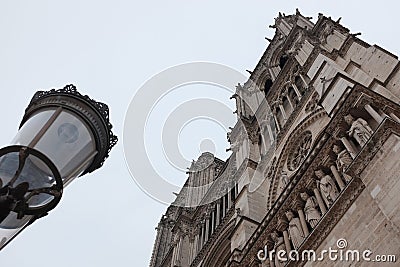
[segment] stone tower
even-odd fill
[[[400,81],[399,62],[396,56],[378,46],[366,43],[338,22],[319,14],[316,24],[297,11],[292,15],[279,14],[271,28],[275,28],[275,35],[246,83],[237,86],[237,91],[232,97],[236,100],[238,121],[228,136],[232,154],[225,162],[206,152],[188,169],[189,177],[174,203],[169,207],[157,226],[157,235],[150,264],[151,267],[198,266],[344,266],[343,260],[332,261],[327,257],[320,261],[289,258],[288,253],[295,250],[300,254],[305,251],[314,250],[318,259],[324,249],[360,250],[360,263],[367,266],[376,255],[400,256],[400,164]],[[282,252],[283,257],[265,255],[265,251]],[[201,203],[196,206],[179,205],[183,201]],[[362,253],[367,250],[371,251],[367,258],[362,258]],[[354,258],[347,258],[347,264],[358,261]],[[193,193],[191,187],[202,187]]]

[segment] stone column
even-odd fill
[[[199,232],[198,239],[198,245],[197,249],[199,252],[202,248],[203,244],[203,230],[201,225],[201,228]]]
[[[343,144],[347,150],[350,154],[353,159],[355,158],[357,153],[350,142],[349,141],[346,137],[342,137],[340,138]]]
[[[194,242],[193,256],[192,261],[193,261],[198,252],[199,248],[198,249],[199,241],[199,233],[198,233],[195,235]]]
[[[176,248],[175,246],[172,252],[171,267],[173,267],[175,265],[176,261],[176,257],[177,251],[176,253]]]
[[[299,200],[296,204],[296,208],[299,215],[299,217],[303,231],[304,235],[305,233],[305,238],[309,235],[309,231],[306,220],[305,215],[303,210],[303,206],[301,202]]]
[[[228,210],[229,210],[232,204],[231,201],[231,192],[229,189],[227,194],[228,198]]]
[[[302,96],[300,92],[295,84],[291,84],[291,85],[293,88],[297,96],[299,101],[300,101],[300,100]]]
[[[172,262],[172,266],[177,266],[181,265],[179,263],[180,250],[181,244],[181,239],[180,237],[176,245],[175,246],[173,253]]]
[[[205,244],[207,239],[206,236],[206,220],[204,220],[202,231],[202,246],[203,248]]]
[[[272,116],[274,116],[275,124],[277,128],[278,131],[280,131],[281,127],[277,118],[275,114]]]
[[[210,229],[209,228],[209,216],[206,220],[205,225],[205,242],[203,243],[206,243],[208,239]]]
[[[344,189],[345,185],[342,179],[335,166],[333,165],[331,165],[330,170],[331,168],[332,173],[335,178],[335,179],[339,186],[341,192]]]
[[[313,190],[319,206],[322,213],[322,215],[326,213],[327,211],[327,209],[326,208],[323,200],[318,189],[316,188],[313,189]]]
[[[290,106],[292,111],[294,110],[295,106],[293,104],[291,98],[290,100],[290,96],[289,98],[287,94],[286,97]]]
[[[182,242],[182,238],[183,237],[179,238],[177,249],[176,262],[178,266],[180,265],[181,251]]]
[[[179,241],[175,246],[173,252],[172,262],[172,266],[175,266],[176,265],[178,256],[177,257],[178,251],[178,247]]]
[[[274,82],[277,76],[278,76],[280,71],[280,67],[279,66],[275,66],[270,68],[271,69],[273,74],[270,75],[274,77],[273,78]]]
[[[364,107],[365,109],[378,124],[380,124],[383,119],[381,115],[371,106],[368,104],[367,103]]]
[[[193,237],[189,237],[189,243],[188,260],[189,265],[192,261],[195,254],[195,250],[194,252],[195,246],[195,238]]]
[[[390,113],[389,116],[395,121],[399,123],[400,123],[400,119],[393,113]]]
[[[270,137],[270,143],[272,144],[274,142],[274,138],[272,129],[270,123],[269,125],[269,121],[267,125],[266,125],[268,133]]]
[[[278,230],[282,232],[283,233],[284,243],[285,243],[286,255],[291,251],[291,247],[289,239],[288,230],[287,232],[288,225],[287,221],[281,218],[278,221]]]
[[[286,123],[287,117],[287,115],[285,110],[281,101],[280,100],[279,107],[279,108],[282,113],[283,118]]]
[[[168,229],[165,240],[166,243],[170,243],[172,240],[172,232],[170,231],[172,227],[171,226],[167,226],[169,227],[166,229]],[[167,248],[166,246],[163,251],[163,253],[166,253],[165,249],[166,250],[168,251],[169,247]]]
[[[221,206],[219,201],[217,201],[216,206],[216,225],[217,227],[220,223],[220,211],[221,213],[220,209],[220,205]]]
[[[214,221],[215,216],[215,212],[212,212],[211,215],[211,230],[210,228],[211,235],[214,231],[216,226],[215,225],[214,223],[215,219]]]
[[[277,128],[277,131],[280,131],[280,127],[279,122],[275,113],[275,107],[271,107],[272,111],[273,109],[272,114],[272,116],[274,121]]]
[[[272,80],[275,80],[276,78],[276,76],[273,70],[271,69],[273,68],[268,68],[268,71],[271,76]]]
[[[226,213],[225,208],[225,200],[224,195],[221,199],[221,207],[222,217],[225,217]]]
[[[267,130],[269,138],[270,146],[273,143],[274,139],[273,132],[271,126],[271,120],[274,120],[270,114],[266,119],[261,122],[261,128],[263,135],[265,135],[265,131]],[[267,147],[267,143],[265,143],[265,152]]]
[[[307,84],[307,83],[304,77],[300,72],[299,75],[299,76],[303,82],[303,83],[306,88]]]

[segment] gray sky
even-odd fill
[[[143,193],[132,179],[126,166],[123,151],[122,136],[125,113],[136,90],[147,80],[159,72],[171,66],[191,61],[209,61],[223,64],[245,73],[245,69],[252,70],[267,46],[264,36],[273,37],[273,31],[268,28],[279,11],[291,14],[298,6],[303,14],[316,18],[319,11],[335,19],[343,16],[342,23],[353,32],[362,32],[362,39],[372,44],[376,43],[395,54],[399,54],[400,40],[398,36],[398,1],[280,1],[185,1],[170,0],[160,1],[121,1],[79,0],[59,1],[55,0],[11,1],[1,0],[0,5],[0,89],[4,96],[0,98],[0,110],[4,113],[0,135],[0,146],[7,146],[16,133],[25,108],[36,89],[60,88],[69,83],[75,84],[81,92],[109,104],[114,131],[121,138],[103,167],[99,170],[76,180],[66,189],[59,205],[46,217],[39,220],[23,232],[0,253],[0,266],[17,267],[75,266],[148,266],[155,236],[155,227],[166,207]],[[215,141],[218,156],[225,157],[224,149],[229,146],[225,140],[225,133],[216,125],[205,127],[201,122],[192,126],[203,130],[205,134],[215,131],[224,136]],[[189,160],[199,157],[199,141],[188,139],[187,135],[181,139],[182,154]],[[217,93],[214,97],[233,107],[228,95]],[[194,93],[200,89],[190,85],[184,94]],[[174,97],[169,97],[164,108],[174,106]],[[180,177],[174,179],[179,185],[186,177],[181,173]],[[203,95],[214,92],[209,88],[203,90]],[[159,163],[168,170],[168,164]]]

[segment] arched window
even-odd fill
[[[283,68],[286,63],[288,59],[288,56],[286,55],[282,55],[279,60],[279,65],[282,70]]]
[[[293,110],[293,109],[287,97],[285,95],[282,100],[283,106],[286,113],[289,118],[290,113],[291,114]]]
[[[272,80],[271,79],[267,79],[265,82],[264,87],[264,92],[266,96],[272,86],[273,84]]]
[[[264,145],[262,133],[260,132],[258,135],[258,141],[259,149],[259,153],[262,154],[263,150],[263,145]]]
[[[262,148],[264,153],[266,153],[270,148],[273,141],[273,129],[275,129],[275,122],[272,120],[268,121],[265,123],[269,125],[268,126],[264,126],[262,134],[260,139],[262,140]],[[272,124],[274,125],[271,125]]]
[[[299,76],[296,76],[295,79],[295,84],[301,94],[304,95],[305,91],[306,87],[305,89],[305,85],[302,80]]]
[[[210,238],[213,232],[212,223],[212,216],[210,216],[210,219],[208,221],[208,234],[207,239],[211,239]]]
[[[276,106],[275,111],[277,122],[279,125],[279,127],[282,127],[284,124],[284,120],[283,115],[279,107],[277,107]]]
[[[297,105],[299,101],[299,100],[298,96],[297,96],[295,91],[293,87],[289,87],[288,90],[288,97],[294,105]]]

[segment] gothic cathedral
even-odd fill
[[[396,56],[377,45],[371,45],[361,40],[340,23],[320,14],[316,23],[298,12],[292,15],[279,14],[274,23],[275,34],[247,82],[236,87],[236,93],[232,96],[236,101],[238,121],[227,135],[232,155],[225,161],[216,158],[210,153],[203,153],[189,168],[187,181],[175,201],[170,205],[157,226],[157,234],[150,265],[151,267],[292,266],[345,266],[340,262],[331,262],[328,257],[318,259],[329,248],[348,250],[370,251],[371,260],[376,255],[400,255],[400,64]],[[306,252],[314,251],[317,259],[296,257]],[[374,263],[362,258],[361,267]],[[358,259],[354,258],[345,264],[356,264]]]

